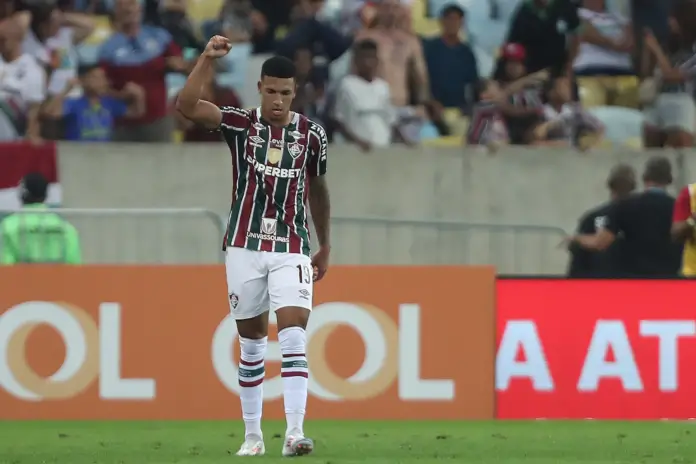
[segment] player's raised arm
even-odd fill
[[[229,52],[231,45],[229,40],[221,36],[215,36],[211,38],[192,71],[189,75],[186,82],[177,99],[176,108],[186,118],[199,125],[212,130],[220,127],[223,119],[222,111],[214,104],[200,98],[202,89],[205,83],[209,81],[214,70],[214,60],[223,57]]]
[[[315,272],[315,280],[321,280],[328,269],[330,249],[330,195],[325,175],[327,168],[327,154],[328,142],[326,134],[323,128],[315,123],[311,123],[310,130],[310,144],[311,154],[307,166],[308,173],[310,177],[309,194],[309,204],[319,244],[319,251],[314,255],[312,262]]]

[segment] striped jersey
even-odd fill
[[[474,105],[470,123],[467,132],[467,143],[471,145],[486,145],[492,142],[506,142],[508,138],[507,129],[498,104],[492,101],[482,101]]]
[[[293,112],[291,123],[284,127],[272,126],[262,118],[260,108],[245,110],[232,107],[221,107],[222,121],[220,129],[231,151],[234,188],[224,245],[258,251],[310,254],[310,236],[307,217],[307,204],[310,177],[325,175],[327,167],[327,138],[324,128],[302,115]]]

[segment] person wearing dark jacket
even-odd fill
[[[580,218],[576,233],[594,235],[598,230],[606,225],[608,215],[613,204],[629,196],[636,188],[636,173],[630,165],[624,164],[618,164],[610,172],[607,183],[610,194],[610,201],[588,211]],[[616,267],[622,251],[622,237],[618,237],[605,251],[596,251],[585,249],[574,243],[569,246],[569,251],[571,255],[568,272],[568,278],[592,278],[613,277],[617,271]]]
[[[671,235],[672,218],[675,200],[666,190],[673,180],[670,160],[663,156],[654,156],[647,161],[643,177],[644,191],[627,197],[612,204],[607,215],[607,223],[594,234],[579,234],[567,240],[569,244],[576,244],[585,249],[599,251],[607,250],[620,237],[624,238],[618,266],[618,274],[625,278],[676,278],[679,274],[681,263],[681,245],[673,241]]]

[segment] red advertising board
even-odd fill
[[[505,419],[544,418],[649,419],[696,419],[696,281],[636,280],[498,280],[497,312],[498,316],[496,383],[498,417]]]

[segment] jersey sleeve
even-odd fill
[[[14,243],[12,231],[10,229],[7,225],[7,221],[3,221],[0,225],[0,234],[3,246],[0,247],[0,265],[11,265],[16,264],[17,260],[15,243]]]
[[[79,235],[75,227],[70,225],[66,229],[66,264],[78,265],[82,264],[81,249]]]
[[[318,176],[323,176],[327,170],[327,158],[328,140],[325,130],[319,125],[314,122],[310,123],[309,136],[309,156],[307,168],[309,176],[315,177]]]
[[[251,121],[251,113],[247,110],[229,106],[221,106],[220,110],[222,114],[220,129],[223,132],[241,133],[249,128]]]
[[[681,222],[687,220],[692,214],[691,210],[690,193],[688,187],[684,187],[679,193],[677,197],[674,205],[673,216],[673,222]]]

